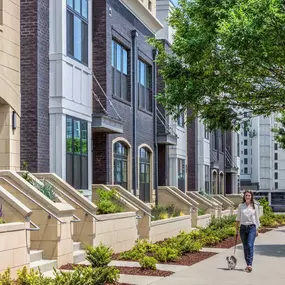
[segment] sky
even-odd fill
[[[177,5],[178,0],[172,0],[173,4]]]

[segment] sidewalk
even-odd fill
[[[285,280],[285,227],[283,227],[261,235],[256,239],[255,254],[252,273],[247,273],[242,270],[246,267],[243,256],[242,246],[238,246],[237,249],[236,255],[238,259],[238,265],[236,271],[228,271],[227,268],[226,256],[233,254],[233,249],[227,250],[208,259],[178,272],[168,277],[160,279],[148,284],[157,285],[229,285],[257,285],[280,284],[284,284]]]

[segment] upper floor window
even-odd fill
[[[181,113],[180,114],[178,118],[177,117],[177,122],[178,126],[183,127],[184,127],[185,123],[185,115],[183,111],[182,113],[182,108],[180,107],[178,108]]]
[[[151,66],[147,65],[147,64],[140,60],[138,60],[138,89],[139,107],[147,111],[152,112],[152,99],[151,80]]]
[[[150,0],[148,0],[148,8],[151,12],[152,10],[152,1]]]
[[[88,0],[67,0],[67,54],[72,57],[81,62],[87,65],[88,63]]]
[[[130,92],[128,92],[128,53],[126,49],[124,47],[113,40],[112,43],[112,93],[116,96],[120,98],[125,100],[130,101]]]
[[[212,147],[214,150],[218,150],[218,130],[217,132],[216,130],[212,132]]]
[[[244,155],[248,155],[248,149],[244,149]]]
[[[240,157],[240,136],[241,135],[237,134],[237,157]]]
[[[247,146],[248,145],[248,141],[246,140],[244,140],[244,145]]]
[[[210,135],[209,131],[206,126],[205,124],[204,126],[204,138],[208,140],[209,140]]]

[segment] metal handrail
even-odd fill
[[[83,210],[89,215],[91,216],[96,220],[98,220],[98,218],[92,213],[91,212],[81,205],[76,201],[61,190],[57,187],[53,185],[50,181],[46,180],[46,182],[56,189],[56,191],[60,192],[62,195],[70,200],[75,204],[78,206]]]
[[[32,231],[39,231],[40,229],[41,228],[34,223],[35,222],[30,221],[30,224],[35,228],[28,228],[25,230]]]
[[[7,183],[11,186],[15,188],[18,191],[32,202],[38,206],[42,209],[52,217],[54,218],[62,224],[65,224],[66,222],[62,220],[52,213],[47,209],[40,204],[36,201],[33,199],[23,191],[18,188],[5,178],[4,177],[0,177],[0,179],[4,180]]]
[[[81,219],[79,218],[75,215],[73,215],[74,220],[71,220],[71,222],[81,222]]]

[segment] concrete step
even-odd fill
[[[73,254],[73,262],[76,264],[80,263],[84,261],[85,261],[85,251],[83,250],[76,250],[78,251],[74,251]]]
[[[45,260],[41,259],[43,260],[35,261],[30,263],[30,269],[38,270],[39,268],[42,273],[53,270],[53,268],[57,268],[57,261],[55,260]]]
[[[81,250],[81,242],[73,242],[73,251],[76,251]]]
[[[43,250],[30,250],[30,262],[33,262],[37,261],[42,260],[42,258]]]

